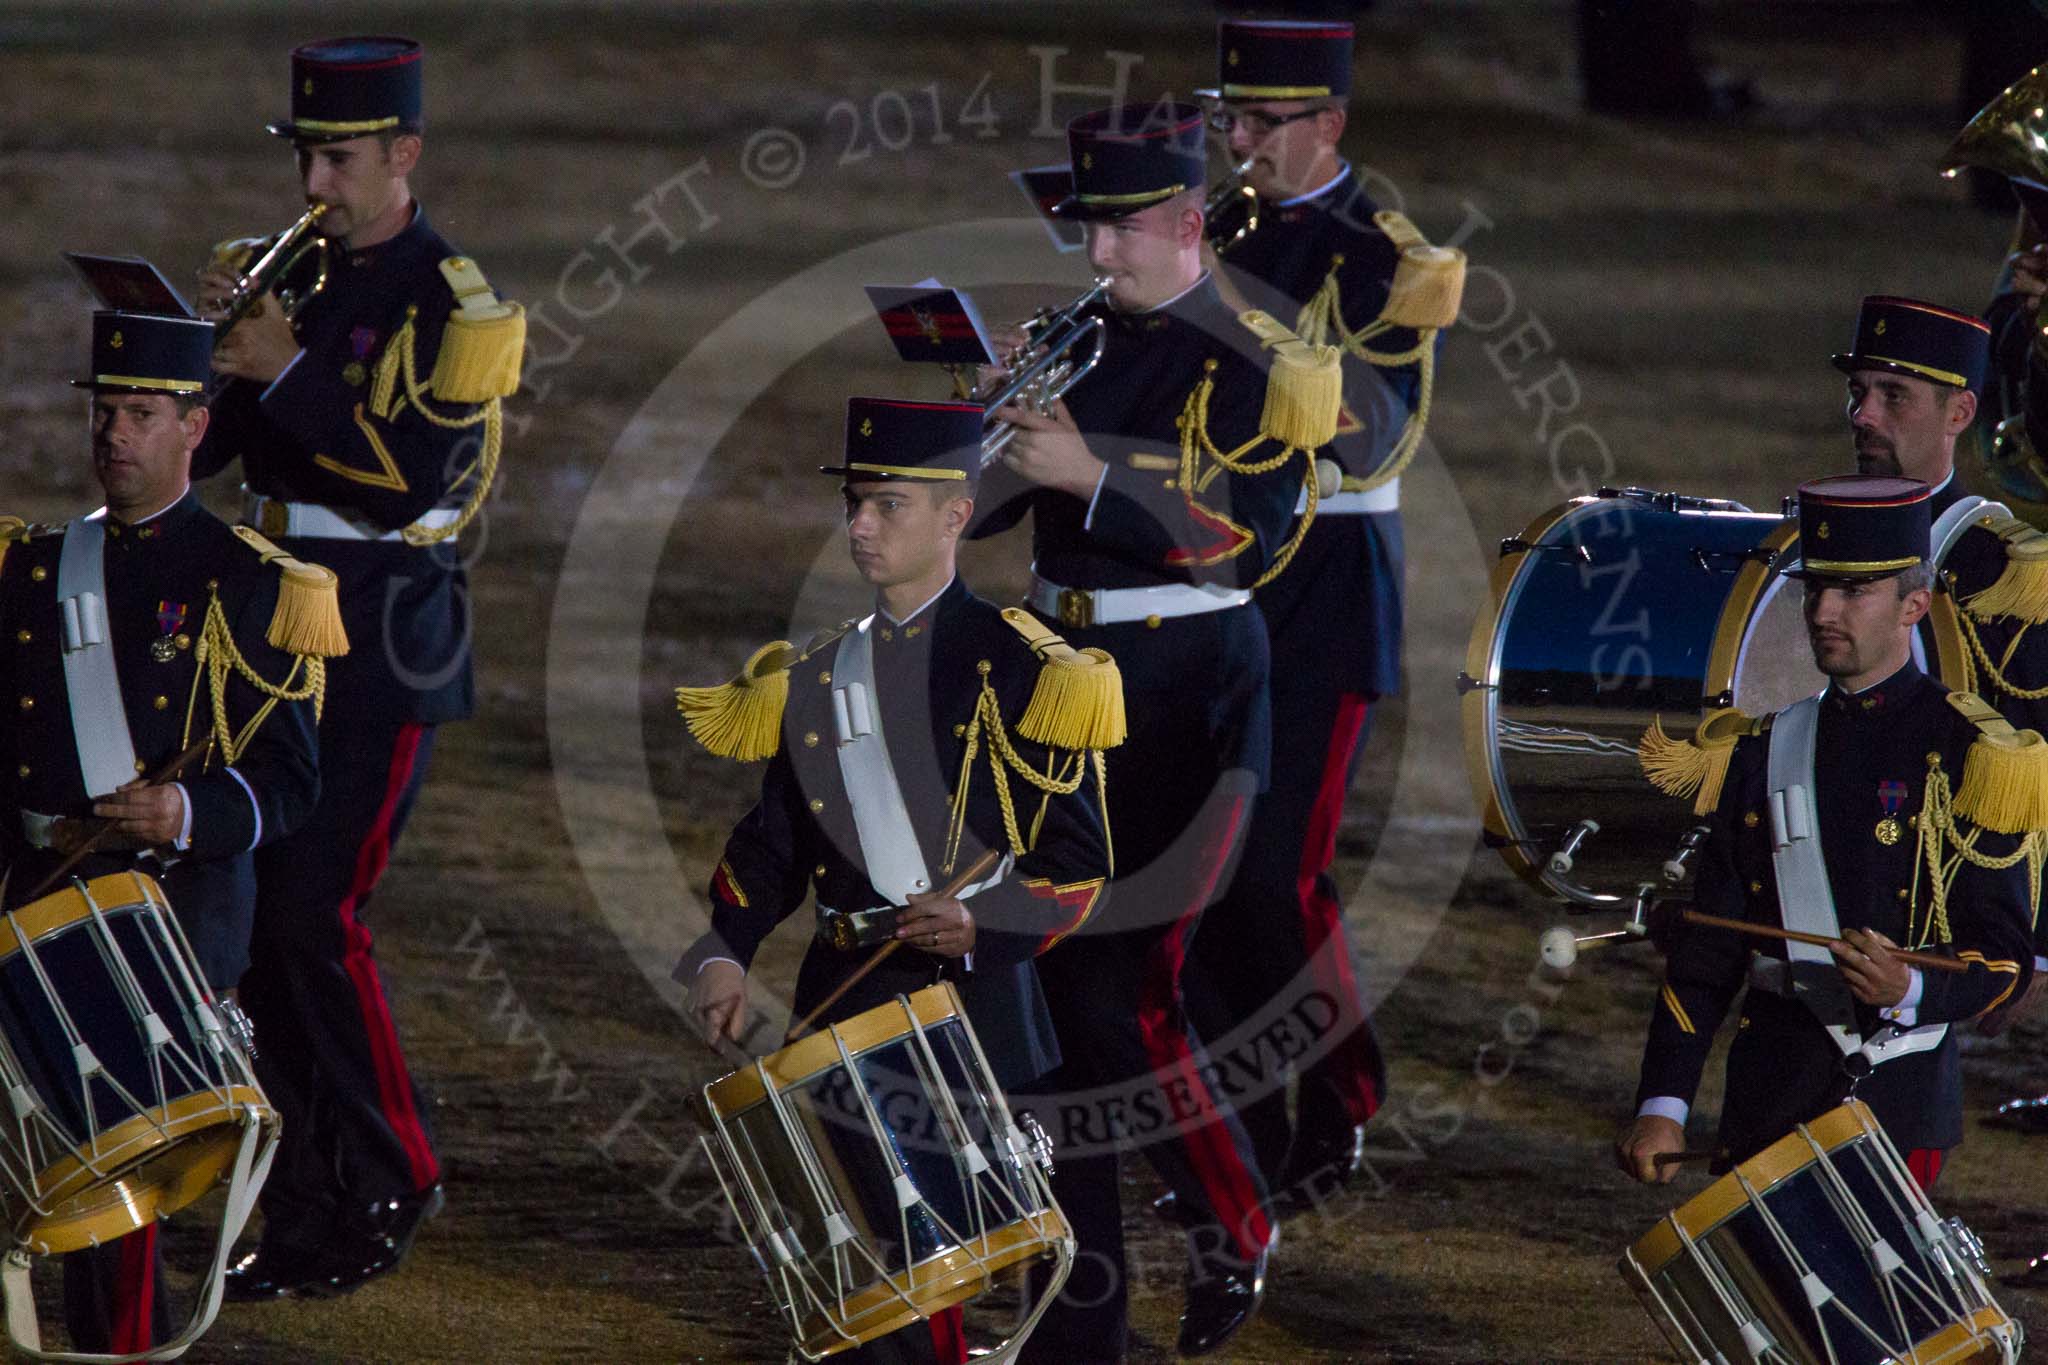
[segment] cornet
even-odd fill
[[[307,302],[327,285],[329,270],[329,242],[317,229],[328,205],[316,202],[293,224],[275,237],[248,237],[225,240],[214,247],[209,269],[232,273],[237,280],[233,290],[221,303],[223,314],[215,321],[216,337],[224,337],[267,294],[274,292],[287,321],[294,321]],[[307,255],[314,255],[314,278],[302,285],[287,288],[283,282],[294,276]]]
[[[1205,205],[1205,234],[1213,251],[1219,257],[1258,228],[1258,195],[1246,179],[1254,158],[1245,158],[1212,191]]]
[[[1111,281],[1106,277],[1098,277],[1090,290],[1059,310],[1042,310],[1024,325],[1027,343],[1007,365],[993,388],[974,394],[988,412],[1020,401],[1045,411],[1099,364],[1107,341],[1102,318],[1088,311],[1105,296]],[[1012,422],[991,420],[985,429],[981,447],[981,467],[987,468],[998,460],[1017,430]],[[1092,343],[1084,357],[1081,349],[1084,343]]]

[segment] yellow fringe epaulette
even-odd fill
[[[1661,717],[1654,717],[1638,742],[1638,758],[1645,776],[1661,791],[1675,797],[1694,796],[1693,813],[1704,817],[1718,804],[1728,768],[1738,739],[1764,732],[1769,718],[1760,720],[1732,707],[1707,712],[1689,740],[1672,739],[1661,726]]]
[[[1955,691],[1948,694],[1949,705],[1975,725],[1979,733],[1968,750],[1962,781],[1952,800],[1955,813],[1996,832],[2017,835],[2048,828],[2048,742],[2034,730],[2017,730],[1992,707],[1975,693]]]
[[[1096,646],[1077,650],[1028,611],[1010,607],[1002,611],[1003,618],[1026,642],[1042,663],[1032,696],[1017,726],[1018,733],[1035,742],[1071,750],[1103,750],[1121,745],[1128,734],[1120,672],[1112,656]]]
[[[428,387],[435,397],[450,403],[479,403],[511,396],[519,389],[526,336],[526,316],[522,305],[500,300],[474,262],[458,255],[441,261],[439,268],[458,304],[445,325]]]
[[[1342,378],[1339,347],[1311,345],[1268,313],[1254,309],[1239,314],[1239,321],[1259,338],[1262,348],[1270,352],[1266,393],[1260,425],[1262,434],[1296,449],[1312,449],[1328,444],[1335,435],[1342,407]]]
[[[233,532],[260,555],[264,563],[281,571],[278,604],[265,636],[272,646],[289,653],[315,658],[341,657],[350,651],[339,608],[336,575],[324,566],[295,559],[251,527],[237,525]]]
[[[711,754],[743,762],[757,762],[773,757],[779,745],[782,719],[789,693],[789,672],[794,666],[844,634],[852,622],[818,632],[800,649],[789,641],[774,641],[754,652],[737,675],[726,683],[703,687],[676,687],[676,705],[692,736]]]
[[[1999,537],[2005,550],[2006,564],[1998,579],[1985,589],[1970,596],[1964,604],[1970,615],[1985,622],[2007,616],[2028,624],[2048,623],[2048,537],[2018,518],[1993,517],[1979,523]]]
[[[1390,290],[1378,320],[1391,326],[1422,330],[1440,330],[1450,328],[1459,317],[1468,259],[1461,249],[1431,245],[1406,216],[1389,209],[1374,214],[1375,223],[1397,248],[1398,256]]]

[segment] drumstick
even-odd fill
[[[861,980],[906,941],[893,939],[883,945],[865,962],[791,1028],[788,1036],[792,1041],[811,1031],[814,1022]],[[1000,859],[997,850],[989,849],[937,893],[937,899],[953,898],[965,887],[988,873]]]
[[[96,821],[98,827],[23,899],[23,904],[31,903],[46,894],[75,867],[97,849],[114,827],[112,820]],[[213,743],[210,735],[183,751],[147,778],[147,785],[159,785],[172,780],[189,764],[204,755]]]
[[[1727,1149],[1688,1149],[1675,1152],[1658,1153],[1653,1158],[1653,1164],[1658,1167],[1700,1161],[1711,1161],[1724,1158],[1727,1154]]]
[[[1682,918],[1687,922],[1763,937],[1792,941],[1825,947],[1842,940],[1814,934],[1712,915],[1692,910],[1685,910]],[[1947,957],[1901,949],[1891,949],[1892,956],[1906,963],[1927,969],[1956,973],[1968,971],[1968,964]]]

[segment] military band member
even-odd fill
[[[159,881],[208,983],[230,991],[248,963],[254,897],[250,850],[273,844],[307,819],[318,797],[316,721],[326,657],[345,651],[330,573],[288,558],[255,534],[230,529],[202,507],[188,484],[190,460],[208,425],[203,389],[210,370],[210,322],[103,310],[93,317],[92,375],[72,382],[89,390],[92,467],[106,499],[104,509],[61,526],[34,527],[0,516],[0,688],[10,719],[0,730],[0,852],[6,911],[25,905],[103,820],[109,832],[68,874],[89,879],[135,868]],[[117,1353],[143,1350],[168,1338],[170,1320],[152,1226],[104,1247],[66,1256],[65,1304],[74,1350]],[[211,740],[175,776],[158,778],[174,759]]]
[[[1984,697],[2018,728],[2048,728],[2048,632],[2035,628],[2048,618],[2048,543],[2021,519],[1979,510],[1956,471],[1956,442],[1970,429],[1987,382],[1989,329],[1984,320],[1927,303],[1885,295],[1864,299],[1853,349],[1832,359],[1848,377],[1848,411],[1859,473],[1917,478],[1934,488],[1929,505],[1945,550],[1937,567],[1939,586],[1956,600],[1965,664],[1960,684]],[[2032,1007],[2048,980],[2037,976],[2021,997],[1985,1021],[1993,1029]],[[2048,961],[2048,925],[2036,917],[2036,967]]]
[[[1369,733],[1372,703],[1399,690],[1403,551],[1397,469],[1375,480],[1407,434],[1421,386],[1415,362],[1396,363],[1418,344],[1414,330],[1371,331],[1387,305],[1398,259],[1397,246],[1375,220],[1377,208],[1337,149],[1347,123],[1353,43],[1351,23],[1226,19],[1218,29],[1218,88],[1197,93],[1214,101],[1210,120],[1258,197],[1256,229],[1224,247],[1225,270],[1252,302],[1279,310],[1308,341],[1329,337],[1344,344],[1345,416],[1323,458],[1358,488],[1323,495],[1290,567],[1256,594],[1270,640],[1274,726],[1271,784],[1254,809],[1235,879],[1226,895],[1207,911],[1193,950],[1190,1008],[1205,1036],[1222,1036],[1295,992],[1317,991],[1339,1015],[1320,1058],[1301,1068],[1295,1125],[1281,1088],[1239,1109],[1279,1211],[1307,1208],[1302,1190],[1325,1192],[1351,1178],[1361,1158],[1364,1127],[1385,1096],[1385,1065],[1359,997],[1331,866],[1346,792]]]
[[[875,950],[837,946],[833,929],[885,919],[877,940],[901,946],[824,1013],[822,1027],[944,979],[956,983],[997,1080],[1007,1090],[1033,1081],[1056,1065],[1060,1050],[1031,961],[1085,925],[1102,904],[1108,872],[1107,836],[1097,805],[1096,750],[1116,741],[1122,702],[1114,663],[1073,650],[1022,609],[1001,609],[973,595],[956,575],[956,549],[973,511],[984,415],[980,404],[850,399],[844,461],[822,471],[841,478],[853,566],[876,591],[875,614],[795,647],[780,641],[757,653],[738,682],[677,694],[695,736],[723,757],[769,760],[758,802],[729,837],[709,888],[712,929],[685,954],[675,976],[690,988],[690,1010],[710,1036],[739,1040],[746,1028],[745,976],[766,936],[815,892],[820,924],[797,975],[793,1006],[807,1016]],[[863,1360],[962,1360],[956,1309],[856,1353]],[[1004,855],[997,868],[951,898],[936,894],[990,848]],[[892,820],[889,787],[903,799]]]
[[[518,308],[499,303],[479,270],[432,229],[410,186],[423,149],[421,47],[408,39],[372,37],[318,41],[291,54],[291,116],[268,130],[293,146],[308,203],[326,206],[319,228],[330,240],[329,281],[291,324],[272,298],[233,328],[218,346],[216,420],[194,466],[204,476],[240,459],[247,490],[244,520],[339,574],[343,618],[359,647],[336,669],[326,717],[322,806],[301,832],[258,857],[260,913],[246,1001],[263,1037],[262,1079],[284,1118],[284,1145],[265,1191],[263,1242],[230,1275],[230,1298],[266,1299],[297,1291],[342,1293],[398,1263],[423,1217],[439,1207],[441,1171],[372,948],[367,906],[422,787],[438,724],[467,717],[474,708],[466,582],[451,537],[479,511],[500,455],[500,400],[516,388],[524,322]],[[237,281],[217,267],[203,278],[202,295],[216,307]]]
[[[1104,357],[1049,413],[1015,403],[994,414],[1019,430],[983,483],[981,536],[1001,532],[1031,514],[1035,564],[1029,604],[1077,644],[1103,647],[1120,661],[1131,735],[1107,760],[1117,899],[1107,922],[1042,958],[1039,968],[1068,1059],[1047,1085],[1049,1093],[1127,1091],[1142,1105],[1173,1093],[1172,1120],[1124,1131],[1199,1216],[1189,1234],[1189,1295],[1178,1346],[1184,1356],[1216,1349],[1257,1310],[1272,1233],[1264,1184],[1228,1098],[1211,1092],[1206,1055],[1185,1019],[1179,974],[1202,909],[1223,885],[1268,761],[1270,726],[1266,637],[1249,592],[1298,548],[1288,526],[1312,453],[1330,439],[1340,396],[1334,355],[1312,351],[1266,315],[1233,313],[1202,266],[1203,180],[1202,113],[1187,105],[1098,110],[1068,126],[1075,192],[1054,211],[1086,223],[1089,263],[1109,280]],[[1061,1153],[1054,1186],[1084,1249],[1064,1293],[1026,1348],[1026,1357],[1066,1361],[1120,1359],[1127,1330],[1116,1159],[1103,1137],[1055,1133],[1057,1147],[1090,1141],[1095,1151]]]
[[[2010,1000],[2030,976],[2029,889],[2020,836],[2044,823],[2039,734],[2016,731],[1973,694],[1947,692],[1911,662],[1911,632],[1929,608],[1929,489],[1919,481],[1854,475],[1809,482],[1798,493],[1807,628],[1817,667],[1832,679],[1823,695],[1751,724],[1730,755],[1696,876],[1697,908],[1710,914],[1826,935],[1826,950],[1689,924],[1675,939],[1646,1043],[1635,1118],[1616,1139],[1616,1162],[1636,1180],[1668,1181],[1677,1169],[1654,1158],[1681,1151],[1693,1094],[1722,1018],[1746,979],[1750,988],[1730,1058],[1720,1131],[1724,1165],[1742,1161],[1850,1094],[1868,1103],[1924,1188],[1962,1135],[1958,1050],[1952,1027]],[[1899,947],[1938,953],[1967,965],[1962,973],[1924,970],[1894,956]]]

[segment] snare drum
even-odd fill
[[[15,910],[0,922],[0,1085],[7,1103],[0,1119],[0,1209],[15,1245],[33,1254],[63,1253],[119,1238],[189,1204],[228,1178],[249,1123],[274,1131],[277,1123],[233,1029],[233,1007],[215,999],[202,979],[161,889],[144,874],[122,873],[75,884]]]
[[[871,1009],[792,1044],[703,1088],[704,1145],[737,1223],[792,1333],[798,1355],[813,1361],[865,1344],[983,1293],[998,1275],[1048,1257],[1056,1262],[1051,1284],[1005,1352],[1020,1344],[1062,1283],[1075,1251],[1071,1233],[1049,1190],[1044,1139],[1032,1122],[1014,1120],[952,986],[946,982]]]
[[[1798,522],[1731,503],[1626,488],[1565,502],[1504,543],[1460,678],[1468,776],[1483,814],[1484,836],[1515,872],[1546,894],[1581,907],[1625,908],[1655,885],[1696,819],[1688,803],[1662,794],[1641,771],[1637,743],[1654,718],[1675,738],[1689,737],[1706,711],[1733,705],[1752,715],[1769,714],[1821,689],[1826,681],[1813,664],[1796,587],[1783,573],[1797,563]],[[1940,676],[1958,677],[1964,648],[1951,598],[1938,591],[1930,615]]]
[[[1789,1365],[1863,1365],[2017,1360],[2024,1333],[1991,1299],[1975,1238],[1956,1220],[1940,1220],[1865,1104],[1853,1101],[1818,1118],[1741,1164],[1664,1219],[1623,1255],[1619,1268],[1683,1360],[1706,1362],[1785,1362]]]

